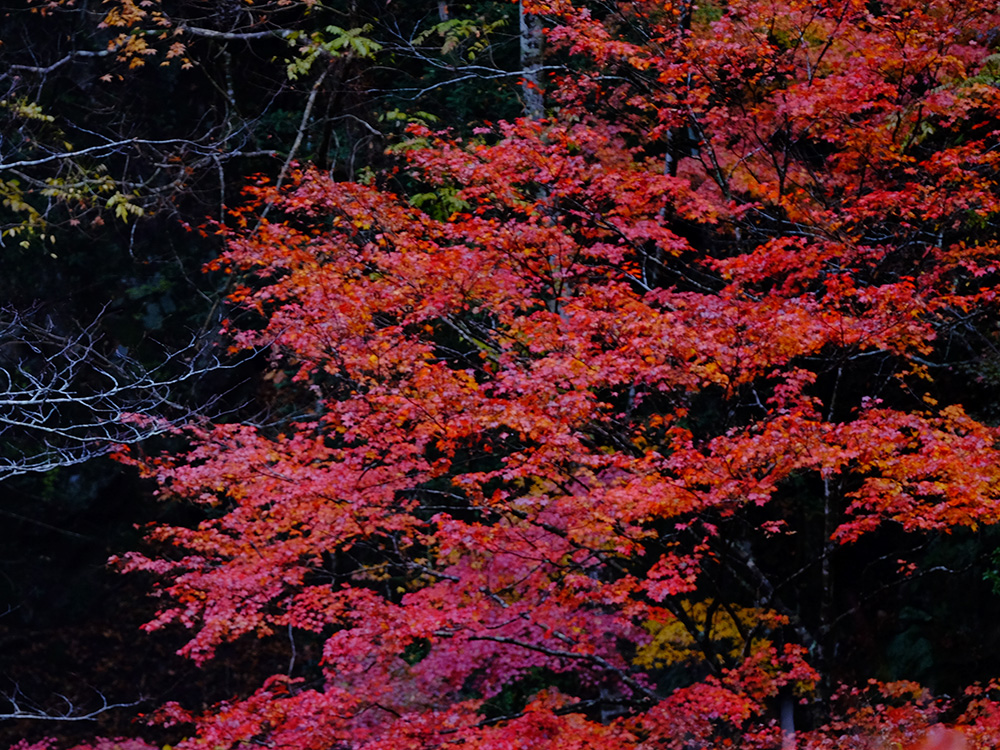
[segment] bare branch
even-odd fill
[[[95,324],[69,334],[61,333],[52,321],[36,322],[35,317],[8,310],[0,311],[0,479],[81,463],[114,450],[118,445],[134,443],[171,430],[176,423],[197,417],[202,410],[211,408],[219,396],[213,396],[198,412],[177,402],[178,391],[210,373],[235,366],[223,363],[210,348],[193,345],[164,357],[156,366],[144,367],[121,345],[109,352]]]
[[[55,62],[47,66],[34,66],[19,64],[13,64],[8,67],[8,71],[15,72],[24,72],[45,75],[53,72],[67,63],[77,58],[93,58],[104,57],[118,51],[116,47],[112,47],[107,49],[97,51],[81,50],[71,52]]]
[[[183,31],[199,37],[228,41],[247,41],[259,39],[274,38],[286,39],[293,33],[291,29],[274,29],[265,31],[251,32],[225,32],[204,28],[182,25],[180,27]]]
[[[62,705],[54,709],[44,709],[29,699],[15,686],[14,692],[0,696],[9,706],[6,711],[0,712],[0,720],[27,720],[68,722],[91,721],[114,709],[135,707],[146,699],[141,699],[126,703],[113,703],[108,701],[107,697],[98,691],[95,691],[100,699],[100,705],[96,708],[88,710],[81,710],[67,696],[59,695]]]
[[[329,71],[327,67],[317,78],[312,87],[301,117],[296,136],[276,181],[276,186],[280,188],[296,155],[304,137],[318,93]]]
[[[263,151],[227,153],[219,153],[219,145],[204,146],[196,141],[185,139],[150,140],[146,139],[133,138],[108,142],[80,149],[56,153],[36,159],[11,162],[0,162],[0,171],[13,170],[77,158],[84,155],[97,156],[104,156],[120,151],[123,147],[144,145],[149,146],[186,146],[198,153],[215,157],[224,156],[273,156],[274,152],[269,150]]]

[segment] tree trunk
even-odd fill
[[[519,1],[520,41],[520,60],[522,72],[523,112],[526,118],[538,120],[544,116],[544,102],[541,75],[543,41],[542,22],[539,16],[525,12],[524,0]]]

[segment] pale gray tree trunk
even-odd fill
[[[542,20],[539,16],[525,12],[523,0],[519,1],[520,41],[520,59],[522,74],[523,113],[526,118],[540,120],[544,115],[544,100],[541,76],[543,41]]]
[[[797,746],[796,734],[794,718],[794,700],[792,694],[786,694],[781,697],[780,708],[780,720],[782,735],[782,750],[796,750]]]

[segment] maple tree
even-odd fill
[[[719,7],[640,1],[596,8],[557,0],[523,4],[545,19],[548,51],[566,70],[546,83],[546,117],[485,124],[467,139],[415,125],[397,151],[402,168],[364,183],[339,182],[316,170],[296,170],[279,189],[260,181],[227,231],[227,250],[212,266],[240,279],[227,329],[236,349],[269,347],[272,382],[298,391],[297,407],[281,424],[192,426],[190,451],[139,462],[166,495],[203,505],[208,518],[196,527],[160,526],[149,531],[153,551],[125,555],[121,567],[157,574],[163,605],[150,630],[178,622],[193,632],[182,652],[200,663],[243,636],[291,636],[307,652],[253,693],[199,714],[167,705],[160,719],[195,724],[183,747],[405,748],[978,747],[1000,744],[998,684],[975,685],[949,706],[912,681],[843,683],[832,651],[851,606],[838,599],[837,553],[875,537],[903,576],[916,569],[899,540],[981,527],[1000,521],[1000,432],[962,398],[984,377],[997,298],[998,109],[995,3],[738,0]]]

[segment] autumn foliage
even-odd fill
[[[194,724],[183,748],[412,749],[602,748],[993,748],[1000,745],[1000,708],[988,683],[944,704],[914,682],[876,682],[839,666],[835,645],[850,638],[850,571],[837,569],[840,552],[874,538],[901,578],[916,564],[891,551],[900,539],[978,528],[1000,520],[1000,433],[968,400],[987,376],[978,354],[996,343],[1000,130],[999,14],[994,1],[735,0],[722,5],[655,2],[585,4],[556,0],[532,6],[546,18],[551,73],[547,120],[485,123],[466,138],[416,125],[397,149],[400,169],[356,185],[305,169],[279,189],[258,183],[227,233],[227,251],[212,266],[238,278],[228,332],[236,349],[267,348],[271,383],[297,395],[259,423],[192,427],[192,449],[143,463],[167,496],[203,505],[208,519],[193,528],[157,527],[147,553],[127,555],[121,566],[159,575],[162,609],[150,629],[178,622],[192,631],[184,653],[199,662],[245,636],[294,638],[299,661],[251,694],[196,716],[169,705],[162,717]]]

